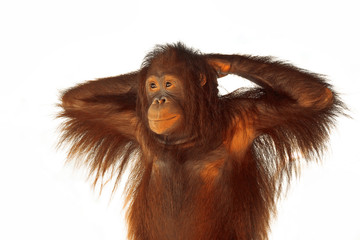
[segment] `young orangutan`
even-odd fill
[[[276,212],[275,203],[282,189],[282,183],[299,170],[299,156],[309,161],[320,159],[336,116],[342,113],[343,105],[329,84],[321,76],[267,57],[256,57],[240,55],[202,54],[179,44],[158,47],[147,55],[140,70],[123,75],[100,79],[79,85],[64,92],[61,105],[63,110],[60,116],[66,119],[63,125],[61,143],[71,143],[70,157],[90,168],[91,174],[95,174],[95,183],[108,172],[116,173],[118,181],[126,166],[131,162],[131,175],[128,181],[127,194],[129,234],[127,238],[135,240],[194,240],[223,239],[266,240],[271,215]],[[223,96],[218,95],[217,79],[228,74],[235,74],[256,83],[258,88],[238,90]]]

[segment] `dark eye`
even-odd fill
[[[155,83],[151,83],[150,86],[150,88],[154,89],[155,87],[156,89],[156,84]]]
[[[169,82],[166,82],[166,87],[169,87],[173,85]]]

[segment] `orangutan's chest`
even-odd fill
[[[202,159],[200,155],[199,158],[188,159],[182,163],[178,161],[173,161],[173,159],[161,159],[153,163],[151,174],[149,181],[149,188],[153,189],[151,192],[156,195],[157,198],[161,198],[161,202],[168,203],[175,207],[180,208],[189,203],[193,203],[197,199],[201,199],[204,194],[210,194],[219,184],[224,185],[223,179],[224,169],[227,157],[223,149],[214,151],[209,155]]]

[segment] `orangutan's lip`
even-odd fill
[[[179,116],[175,116],[165,119],[148,119],[151,121],[157,122],[162,121],[166,121],[174,119],[178,117]]]

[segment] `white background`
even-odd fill
[[[56,151],[55,146],[59,133],[56,129],[60,121],[54,119],[60,91],[83,81],[125,73],[138,69],[144,56],[156,44],[180,41],[205,53],[217,52],[275,56],[312,71],[326,74],[351,110],[352,119],[340,118],[331,138],[329,151],[322,164],[312,164],[305,168],[300,179],[295,181],[286,199],[280,203],[279,214],[272,226],[271,240],[360,239],[360,172],[359,141],[360,65],[359,8],[356,1],[224,1],[77,1],[73,0],[51,1],[13,1],[0,2],[0,218],[0,239],[68,239],[102,240],[125,239],[125,226],[121,212],[122,201],[118,192],[110,203],[109,187],[100,198],[98,192],[91,189],[83,171],[74,171],[72,167],[63,165],[67,154],[64,150]],[[240,78],[226,78],[221,83],[228,91],[239,87],[247,81]]]

